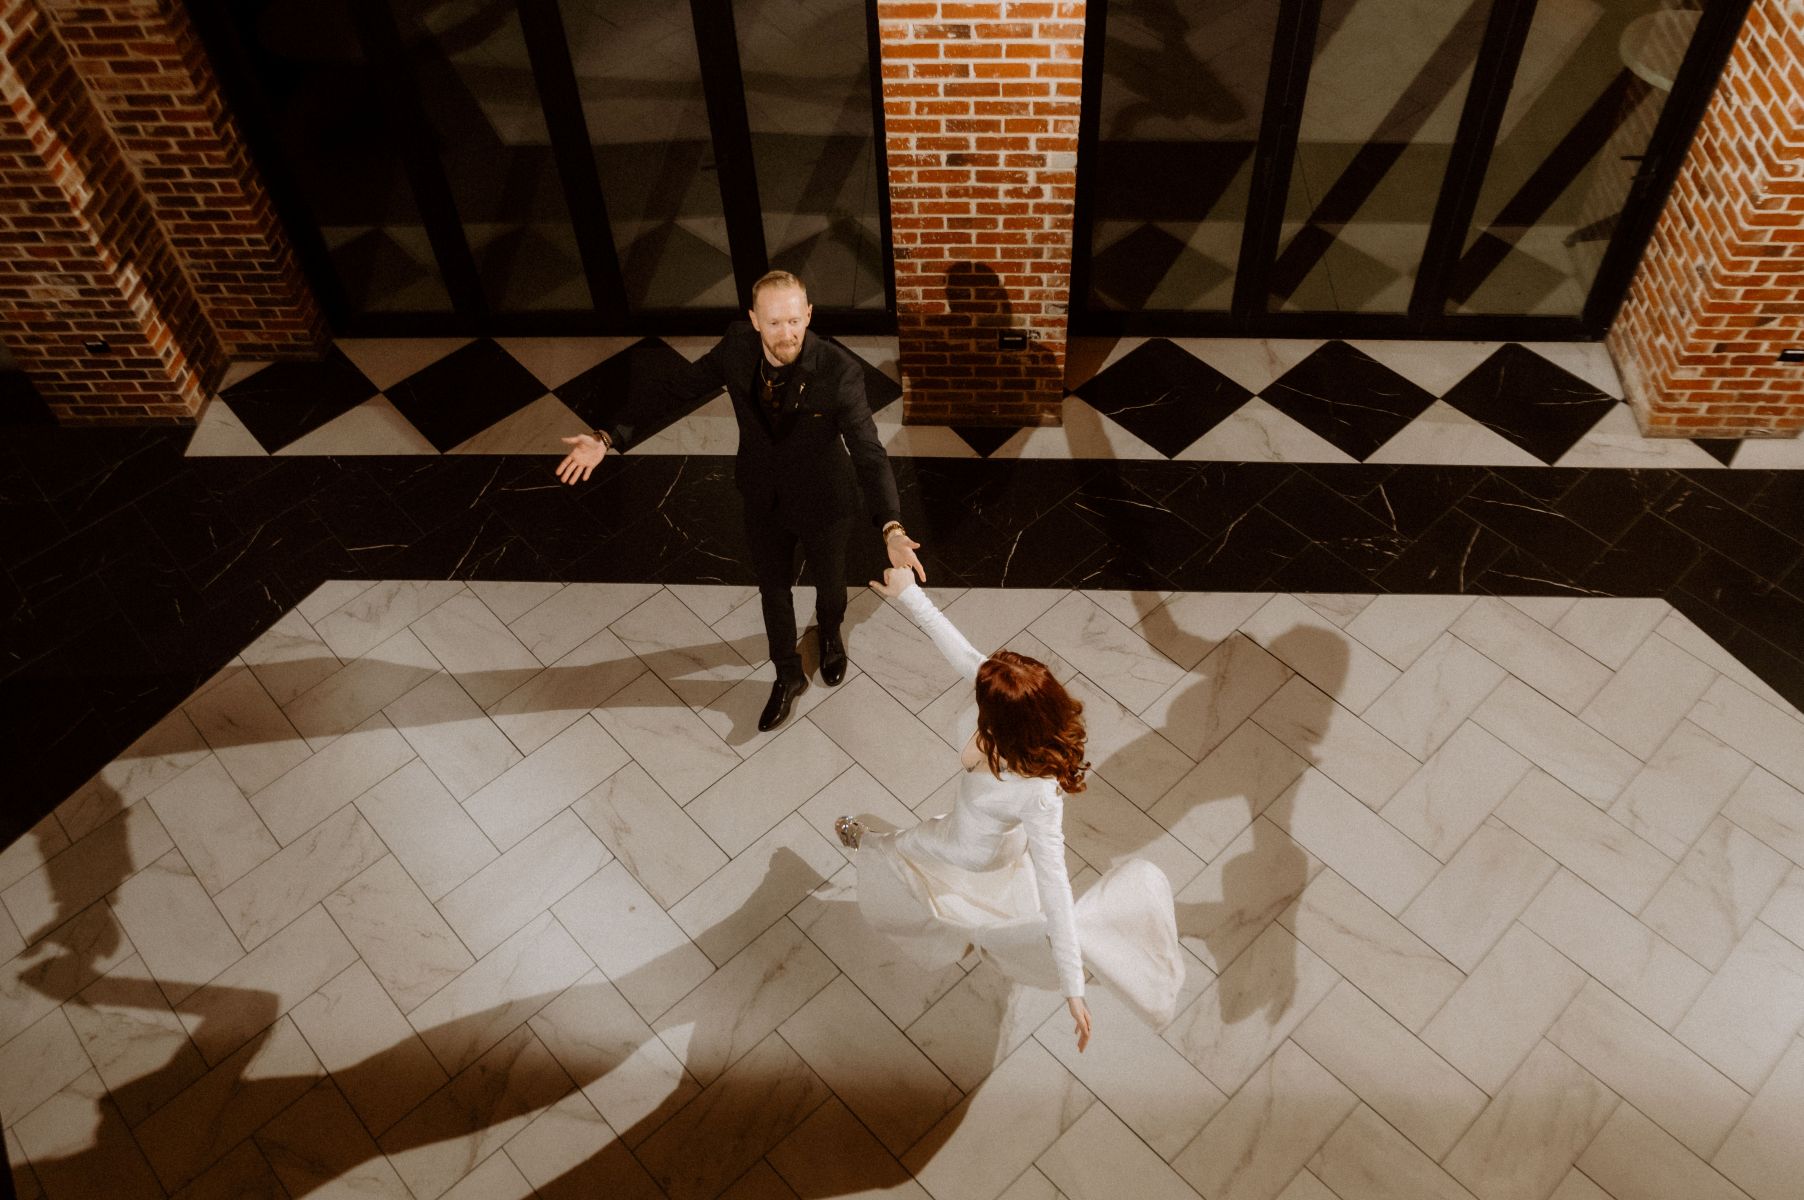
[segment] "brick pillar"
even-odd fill
[[[231,356],[258,359],[317,357],[328,335],[322,316],[226,104],[209,61],[180,0],[44,0],[60,36],[142,186],[211,323]]]
[[[901,366],[905,391],[904,418],[907,422],[1012,425],[1058,424],[1060,417],[1069,289],[1085,3],[1008,0],[968,3],[877,0],[891,202]],[[998,332],[1026,332],[1025,349],[999,349]]]
[[[205,397],[206,386],[225,364],[221,344],[208,323],[144,195],[38,0],[0,0],[0,336],[60,420],[67,422],[192,421]]]
[[[1776,362],[1782,348],[1804,346],[1804,66],[1804,4],[1794,0],[1755,0],[1608,341],[1643,431],[1649,435],[1738,437],[1795,436],[1804,426],[1804,366]]]

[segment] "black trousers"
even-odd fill
[[[748,510],[745,516],[746,536],[759,587],[770,656],[780,678],[799,679],[804,675],[797,647],[797,631],[791,588],[796,579],[795,554],[798,544],[803,548],[809,576],[816,589],[816,621],[820,627],[838,629],[846,610],[846,553],[854,518],[849,516],[827,522],[813,521],[790,524],[775,512],[755,513]]]

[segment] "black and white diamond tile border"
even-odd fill
[[[1735,441],[1642,438],[1606,350],[1597,343],[1511,343],[1378,340],[1080,339],[1074,343],[1062,427],[1009,429],[903,425],[895,338],[871,336],[838,339],[866,363],[867,386],[880,436],[892,455],[923,458],[1080,459],[1697,469],[1804,469],[1804,439]],[[714,338],[343,339],[318,364],[235,365],[186,449],[190,456],[554,454],[559,441],[611,419],[625,397],[707,351]],[[732,454],[738,438],[730,405],[719,393],[671,411],[669,422],[632,450],[634,454]]]

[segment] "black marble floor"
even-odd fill
[[[0,843],[13,839],[324,579],[455,578],[749,583],[729,458],[637,455],[610,459],[588,484],[566,489],[552,478],[552,457],[184,458],[182,433],[12,428],[0,448],[0,601],[7,616],[0,646],[8,783]],[[935,583],[978,586],[1653,596],[1666,598],[1785,695],[1804,706],[1804,473],[1079,460],[893,459],[907,521]],[[875,538],[861,540],[848,568],[853,583],[876,568]]]

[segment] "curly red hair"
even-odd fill
[[[1091,765],[1083,759],[1087,733],[1082,718],[1083,705],[1069,694],[1044,663],[1011,651],[999,650],[980,665],[975,683],[978,711],[976,744],[994,774],[1006,769],[1024,777],[1056,779],[1062,791],[1074,794],[1085,790],[1085,773]]]

